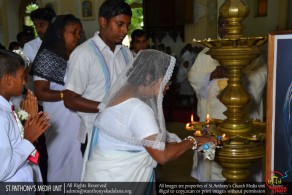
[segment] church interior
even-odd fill
[[[193,47],[202,48],[209,47],[211,56],[223,63],[234,74],[229,77],[235,87],[219,99],[228,104],[228,109],[226,113],[228,120],[223,122],[221,131],[231,137],[226,146],[217,159],[227,171],[225,173],[230,181],[241,181],[248,177],[240,173],[241,180],[235,177],[236,173],[229,171],[237,165],[223,159],[234,158],[242,158],[235,155],[242,153],[252,163],[260,156],[262,170],[267,171],[265,159],[266,154],[265,147],[265,139],[271,139],[266,133],[268,91],[266,85],[263,94],[263,110],[262,121],[258,123],[252,122],[252,126],[261,130],[250,133],[250,123],[241,123],[240,119],[242,115],[241,110],[233,107],[245,107],[246,101],[239,95],[245,95],[238,86],[241,78],[235,73],[242,70],[244,64],[249,64],[239,55],[246,56],[248,62],[262,54],[268,65],[269,34],[277,32],[292,32],[292,0],[244,0],[248,8],[241,21],[230,19],[233,25],[228,31],[228,41],[223,43],[219,41],[217,20],[220,13],[225,14],[224,5],[232,4],[234,0],[132,0],[131,8],[139,7],[143,9],[143,23],[142,28],[150,34],[150,46],[157,46],[162,44],[171,48],[174,55],[179,59],[182,50],[189,42]],[[92,11],[89,15],[82,13],[82,0],[0,0],[0,43],[7,48],[10,42],[15,41],[18,33],[23,30],[26,14],[25,10],[26,6],[32,3],[37,3],[40,7],[51,6],[55,9],[56,14],[72,14],[81,19],[86,37],[92,37],[95,32],[99,30],[98,19],[98,7],[106,0],[91,0],[92,6]],[[188,122],[199,122],[203,119],[197,114],[198,102],[195,92],[186,98],[179,95],[179,85],[174,82],[165,96],[164,103],[164,115],[168,131],[175,133],[182,139],[194,133],[185,129]],[[188,151],[180,158],[165,165],[159,165],[156,169],[156,181],[167,182],[194,182],[199,181],[190,175],[193,169],[193,151]],[[237,148],[236,144],[242,144],[239,140],[234,141],[231,136],[243,139],[242,143],[253,141],[253,137],[248,136],[253,133],[257,136],[263,136],[247,147],[245,152]],[[226,51],[232,53],[232,62],[225,56]],[[252,151],[254,147],[259,148],[256,152]],[[230,13],[229,18],[237,18]],[[238,45],[232,50],[230,45]],[[247,51],[243,54],[238,48]],[[237,103],[231,99],[240,99]],[[241,114],[232,116],[232,112]],[[264,173],[261,180],[265,181]],[[244,164],[245,160],[239,161]],[[216,44],[222,44],[220,47]],[[239,9],[243,8],[234,6]]]

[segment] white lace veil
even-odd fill
[[[175,65],[175,58],[160,51],[150,49],[141,51],[130,65],[128,65],[125,71],[124,70],[111,88],[107,96],[103,100],[99,107],[100,112],[95,122],[95,126],[99,127],[99,130],[116,139],[135,145],[151,147],[156,149],[163,150],[165,147],[166,136],[167,132],[165,127],[165,123],[162,106],[162,102],[164,94],[164,90],[170,79]],[[137,138],[122,134],[111,129],[102,128],[102,123],[99,122],[105,108],[112,107],[131,98],[138,98],[146,104],[153,110],[157,124],[159,128],[159,133],[142,140]]]

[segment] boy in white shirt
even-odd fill
[[[0,135],[0,182],[25,182],[42,181],[41,176],[37,162],[38,153],[32,143],[49,127],[48,121],[49,119],[46,115],[41,112],[32,117],[29,115],[23,127],[17,115],[14,111],[14,107],[9,99],[12,97],[21,95],[25,82],[25,64],[21,56],[12,52],[5,50],[0,50]]]

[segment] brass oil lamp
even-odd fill
[[[228,72],[228,86],[221,92],[219,100],[228,108],[224,113],[227,117],[216,129],[216,135],[226,135],[225,139],[221,141],[223,147],[217,150],[215,159],[223,168],[222,175],[226,178],[226,182],[246,182],[249,175],[249,167],[256,161],[265,156],[265,123],[244,119],[244,113],[243,109],[250,100],[250,96],[241,85],[241,81],[242,71],[244,67],[250,64],[252,60],[258,57],[261,53],[259,47],[267,42],[267,37],[244,37],[242,33],[244,26],[240,23],[249,15],[249,8],[244,0],[226,0],[220,8],[220,16],[229,22],[225,27],[227,33],[224,39],[217,39],[195,40],[194,42],[200,43],[210,48],[207,54],[211,55],[213,59],[218,60],[221,65],[227,68]]]

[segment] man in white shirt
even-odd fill
[[[221,78],[219,79],[226,79],[226,74],[219,75],[221,71],[220,70],[224,68],[220,66],[219,65],[218,61],[213,59],[210,55],[204,54],[209,50],[208,48],[204,48],[198,55],[198,56],[194,64],[191,68],[188,74],[188,79],[196,94],[197,100],[197,115],[200,119],[200,121],[205,121],[207,113],[212,114],[211,118],[224,119],[225,117],[223,114],[227,107],[219,105],[220,107],[221,108],[215,109],[214,108],[214,112],[211,112],[209,107],[208,106],[207,101],[209,100],[208,96],[209,92],[208,90],[210,89],[209,82],[211,85],[210,77],[212,72],[216,77],[215,80],[218,81],[219,77]],[[215,110],[217,114],[216,115],[215,117]],[[219,113],[217,110],[219,109]]]
[[[131,34],[131,48],[130,48],[134,58],[137,56],[139,51],[147,49],[149,46],[149,38],[147,32],[142,29],[135,29]]]
[[[99,12],[99,16],[100,32],[96,32],[94,36],[82,44],[74,50],[70,57],[66,83],[65,82],[64,100],[65,106],[70,109],[77,111],[81,119],[81,125],[79,134],[81,143],[85,143],[87,134],[89,135],[88,139],[90,139],[91,133],[93,128],[93,124],[98,112],[98,106],[118,76],[132,59],[132,55],[130,51],[126,46],[122,45],[122,41],[127,34],[129,25],[130,25],[132,13],[130,6],[122,0],[106,0],[101,6]]]
[[[31,63],[32,63],[41,44],[44,37],[44,35],[49,25],[52,21],[53,18],[56,17],[55,11],[51,8],[48,7],[44,8],[40,8],[32,12],[31,11],[30,17],[33,22],[35,26],[38,37],[30,41],[25,44],[23,49],[24,53],[29,59]]]

